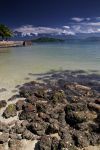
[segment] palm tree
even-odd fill
[[[6,40],[9,38],[13,35],[12,31],[6,26],[4,24],[0,24],[0,35],[3,41],[3,39],[7,39]]]

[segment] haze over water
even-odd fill
[[[90,70],[96,70],[100,71],[100,42],[69,42],[71,43],[66,43],[46,44],[34,44],[33,46],[29,47],[20,47],[0,49],[0,90],[1,88],[5,88],[9,91],[7,92],[0,93],[0,97],[4,98],[12,93],[9,92],[14,89],[15,89],[15,86],[23,83],[28,81],[24,79],[28,77],[31,79],[28,80],[32,80],[37,77],[35,76],[29,76],[29,73],[37,74],[38,73],[43,73],[47,72],[51,70],[79,70],[79,69],[87,71]]]

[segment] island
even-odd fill
[[[33,39],[32,42],[41,43],[56,42],[65,42],[63,41],[65,40],[56,38],[46,37],[39,37],[41,38]]]

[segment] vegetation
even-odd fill
[[[63,42],[64,40],[63,39],[59,39],[46,37],[40,37],[42,38],[33,39],[32,42],[37,42],[39,43],[44,42],[48,42],[46,43],[51,42]]]
[[[2,40],[6,39],[6,40],[12,36],[13,34],[11,30],[6,26],[4,24],[0,24],[0,36],[2,39]]]

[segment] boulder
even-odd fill
[[[42,136],[41,139],[38,144],[39,144],[39,150],[51,150],[52,140],[50,137],[46,136]]]
[[[18,111],[22,110],[24,105],[25,105],[25,102],[22,100],[18,100],[16,104],[16,108]]]
[[[13,117],[17,115],[16,105],[15,104],[12,104],[8,105],[8,106],[3,113],[3,115],[6,119],[7,118]]]
[[[7,104],[8,103],[4,100],[0,100],[0,109],[6,106]]]

